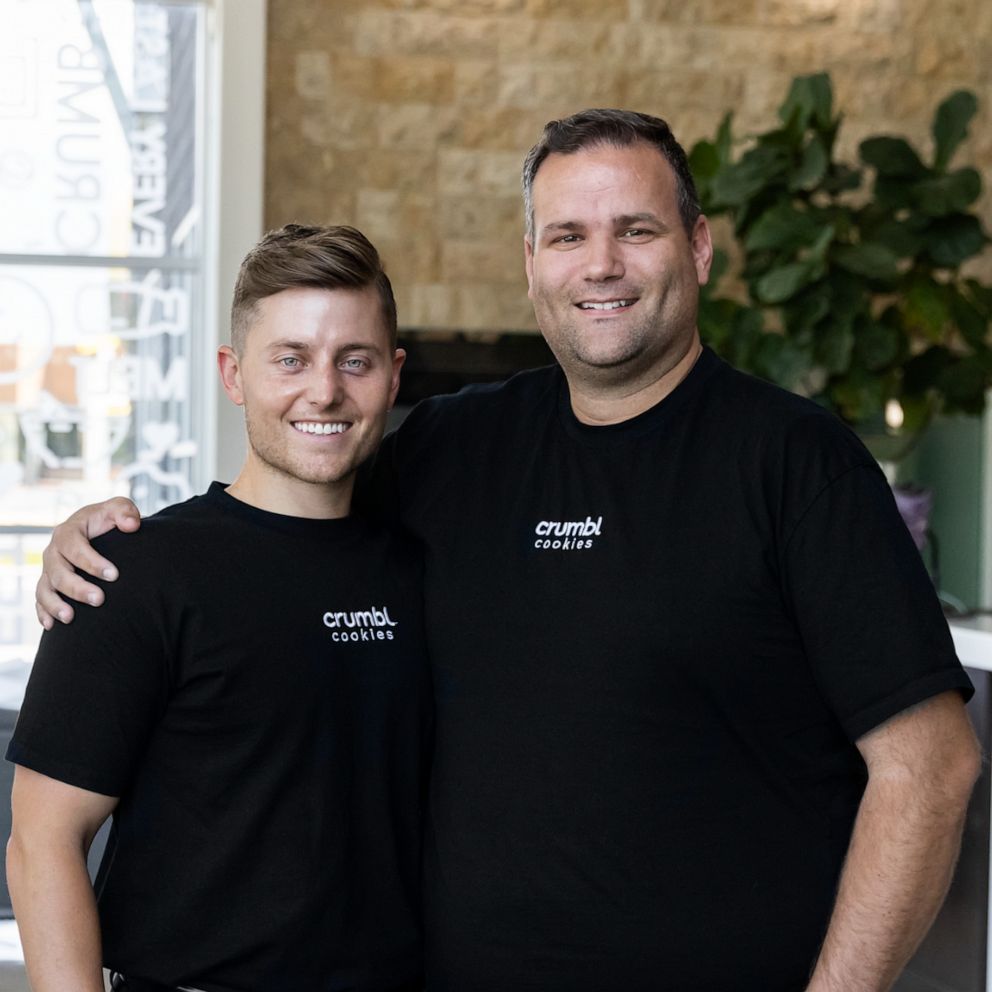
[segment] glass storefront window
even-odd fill
[[[40,632],[33,609],[33,591],[49,529],[79,504],[129,494],[145,513],[188,497],[199,446],[191,361],[204,341],[205,304],[203,124],[206,105],[206,2],[135,0],[1,0],[4,30],[0,38],[0,708],[16,708]]]

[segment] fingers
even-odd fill
[[[38,620],[45,630],[52,630],[55,620],[51,613],[41,604],[42,592],[40,584],[36,588],[36,594],[35,609]]]
[[[125,532],[133,532],[139,528],[141,519],[140,514],[136,506],[131,500],[124,497],[114,497],[101,503],[84,506],[65,521],[57,530],[64,528],[73,529],[80,528],[86,538],[91,539],[116,528]],[[77,567],[82,567],[80,563],[75,561],[67,554]],[[89,574],[102,574],[99,572],[92,572]]]
[[[118,571],[114,564],[95,551],[90,543],[92,539],[116,527],[122,531],[133,532],[140,526],[140,515],[134,503],[122,497],[83,507],[54,529],[51,541],[42,554],[43,574],[36,587],[36,613],[41,624],[49,630],[56,620],[70,624],[74,615],[73,608],[63,597],[97,606],[104,602],[104,592],[76,570],[111,582],[117,579]]]
[[[78,510],[54,529],[51,542],[43,555],[46,574],[56,590],[71,595],[71,588],[86,589],[87,597],[97,589],[86,583],[76,586],[71,577],[62,575],[61,570],[64,561],[68,566],[108,581],[115,581],[119,574],[113,563],[96,552],[90,543],[92,539],[116,528],[131,533],[140,526],[140,514],[132,501],[123,497],[116,497],[97,504],[87,505]]]
[[[39,621],[46,630],[51,630],[54,625],[56,619],[64,623],[70,623],[75,615],[72,607],[67,603],[55,592],[44,573],[36,586],[36,597],[35,608]]]

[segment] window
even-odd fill
[[[17,708],[40,632],[32,607],[41,553],[53,525],[82,503],[129,494],[146,513],[191,496],[212,473],[216,395],[209,356],[215,346],[218,297],[217,272],[231,267],[218,257],[220,207],[216,178],[222,149],[235,148],[216,111],[220,101],[219,42],[224,35],[224,5],[198,0],[0,0],[5,30],[0,40],[0,708]],[[252,28],[255,47],[233,46],[255,62],[244,70],[260,77],[264,3],[239,2],[240,31]],[[260,168],[244,224],[257,227],[261,195]],[[258,234],[252,229],[246,238],[234,238],[239,256]],[[261,160],[260,123],[253,133],[255,155]]]

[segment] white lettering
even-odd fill
[[[387,606],[379,608],[373,607],[366,610],[352,611],[328,611],[323,614],[322,621],[325,626],[335,631],[331,640],[340,641],[363,641],[393,639],[393,631],[389,629],[399,625],[390,617]],[[353,628],[348,631],[340,631],[342,627]]]
[[[132,161],[132,173],[134,178],[132,220],[132,249],[135,254],[143,256],[156,256],[164,254],[166,249],[165,224],[157,215],[165,207],[166,191],[166,152],[165,139],[166,129],[164,121],[153,121],[141,130],[132,131],[130,138]]]
[[[590,538],[594,536],[601,536],[603,516],[594,518],[587,516],[585,520],[569,521],[540,521],[535,528],[535,534],[539,539],[535,541],[534,547],[538,549],[556,549],[568,550],[592,547],[592,540],[581,541],[577,538]],[[556,537],[563,540],[539,540],[543,538]]]

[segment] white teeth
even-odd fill
[[[293,427],[302,432],[317,435],[327,435],[344,432],[347,426],[345,423],[294,422]]]
[[[632,301],[626,300],[617,300],[600,303],[596,302],[583,302],[578,305],[582,309],[611,310],[631,305]]]

